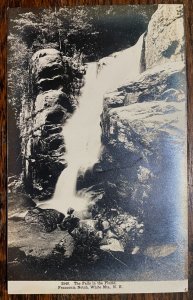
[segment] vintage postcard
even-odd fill
[[[13,294],[77,294],[179,292],[187,291],[187,148],[185,44],[182,5],[161,5],[80,6],[49,9],[9,9],[8,62],[8,293]]]

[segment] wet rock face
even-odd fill
[[[23,173],[26,190],[30,195],[41,200],[49,198],[52,196],[58,178],[63,169],[67,166],[64,159],[65,147],[65,142],[63,138],[62,131],[63,125],[71,115],[76,105],[75,101],[72,95],[74,93],[72,80],[76,80],[70,77],[75,70],[79,76],[79,85],[76,84],[76,88],[80,89],[80,85],[83,72],[76,71],[76,67],[71,68],[66,57],[62,56],[60,52],[54,49],[44,49],[36,52],[31,59],[31,73],[33,92],[35,96],[33,106],[31,103],[30,107],[23,105],[23,118],[21,121],[22,149],[24,156],[24,171]]]
[[[169,5],[167,6],[163,5],[159,5],[157,11],[153,15],[149,23],[148,28],[147,34],[145,38],[145,67],[148,69],[156,65],[173,61],[176,61],[184,59],[184,41],[183,18],[183,5]]]

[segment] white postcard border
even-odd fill
[[[179,281],[128,281],[8,281],[8,293],[11,294],[115,294],[119,293],[123,294],[136,293],[163,293],[184,292],[188,292],[188,280],[181,280]]]

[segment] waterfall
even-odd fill
[[[75,208],[75,212],[83,213],[88,211],[88,205],[92,204],[90,195],[85,193],[77,194],[76,187],[77,178],[78,174],[83,173],[88,169],[93,167],[100,157],[101,147],[101,135],[100,118],[103,108],[103,97],[106,92],[115,90],[119,85],[133,80],[140,72],[140,62],[142,50],[143,38],[143,34],[134,46],[119,52],[113,53],[112,55],[102,59],[98,62],[88,63],[85,78],[85,84],[82,89],[79,99],[79,105],[74,113],[71,117],[65,124],[63,128],[63,134],[66,146],[66,150],[65,159],[68,165],[66,169],[62,172],[58,180],[53,198],[43,204],[43,208],[53,208],[65,213],[69,207]]]

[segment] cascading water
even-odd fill
[[[65,159],[68,164],[67,168],[61,174],[58,181],[53,198],[49,201],[45,202],[43,206],[45,208],[53,208],[65,213],[69,207],[73,207],[77,213],[85,213],[88,209],[88,205],[92,202],[89,193],[82,193],[78,195],[76,192],[76,187],[77,177],[80,172],[82,173],[86,170],[93,167],[100,157],[101,145],[101,136],[100,117],[103,107],[103,98],[105,93],[116,88],[123,83],[133,80],[140,72],[140,62],[142,50],[143,34],[134,46],[122,51],[115,53],[108,57],[102,59],[98,62],[88,63],[85,78],[85,84],[81,91],[81,95],[79,98],[79,105],[72,116],[64,126],[63,130],[63,134],[66,146],[66,150]]]

